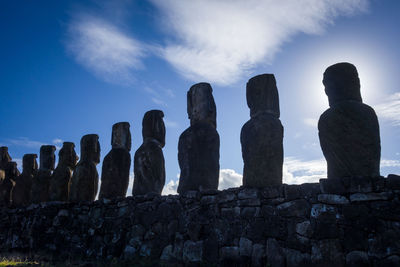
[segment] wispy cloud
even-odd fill
[[[55,145],[58,150],[62,147],[58,146],[63,142],[61,139],[57,138],[48,143],[40,141],[32,140],[26,137],[18,137],[20,138],[10,139],[5,139],[2,145],[7,146],[15,146],[28,148],[33,149],[38,149],[43,145],[47,145],[51,144]]]
[[[164,122],[166,127],[171,128],[177,128],[179,125],[177,122],[169,120],[169,119],[164,118]]]
[[[142,59],[145,55],[145,46],[140,42],[111,23],[102,19],[85,14],[80,14],[79,16],[75,16],[69,26],[67,45],[68,50],[72,53],[76,61],[98,77],[108,82],[126,85],[130,85],[134,80],[134,71],[138,69],[143,68]]]
[[[381,162],[380,166],[381,168],[390,167],[400,167],[400,161],[398,160],[382,159]]]
[[[400,92],[397,92],[388,97],[385,101],[379,104],[374,106],[375,109],[379,118],[382,119],[386,120],[392,124],[394,126],[400,126]]]
[[[180,74],[189,79],[197,81],[204,80],[221,84],[231,84],[260,64],[270,63],[273,57],[290,38],[299,33],[314,34],[321,34],[329,24],[333,24],[335,18],[342,15],[348,16],[367,10],[368,0],[315,0],[293,1],[250,0],[246,1],[234,0],[223,0],[219,1],[209,0],[176,1],[171,0],[151,0],[158,7],[163,18],[162,25],[168,27],[170,39],[160,53]]]

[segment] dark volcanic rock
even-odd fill
[[[327,161],[328,167],[328,178],[340,178],[354,176],[374,177],[379,176],[380,156],[381,149],[380,144],[379,124],[374,110],[369,106],[362,103],[360,91],[360,83],[356,67],[349,63],[339,63],[329,67],[325,72],[323,82],[325,86],[325,91],[328,97],[330,108],[321,115],[318,125],[320,142],[323,153]]]
[[[54,171],[50,183],[50,187],[49,192],[50,200],[55,201],[68,201],[69,189],[69,184],[72,177],[73,170],[74,170],[79,157],[76,155],[74,143],[70,142],[64,142],[63,146],[59,152],[59,161],[57,167]]]
[[[130,124],[127,122],[121,122],[113,125],[112,132],[112,141],[111,139],[112,149],[106,156],[103,161],[101,179],[101,185],[99,199],[105,198],[109,199],[117,197],[125,197],[129,182],[129,173],[131,162],[130,149],[131,151],[131,141]]]
[[[242,154],[244,162],[243,177],[243,185],[251,187],[263,187],[282,184],[283,148],[283,128],[279,119],[279,101],[275,78],[273,74],[262,74],[254,77],[248,81],[246,90],[247,102],[250,109],[251,118],[242,128],[241,134]]]
[[[134,158],[134,183],[132,193],[132,195],[143,195],[149,193],[155,193],[160,195],[165,183],[165,163],[162,149],[165,144],[165,126],[163,120],[164,115],[162,111],[158,110],[152,110],[145,113],[142,123],[142,129],[143,143],[136,152]]]
[[[98,135],[94,134],[89,134],[82,137],[80,145],[81,149],[81,158],[74,171],[69,187],[69,201],[73,202],[86,201],[93,201],[97,195],[98,189],[98,184],[99,178],[96,166],[100,161],[100,145],[98,139]]]
[[[13,190],[12,199],[13,205],[17,206],[26,205],[30,204],[31,199],[30,201],[32,183],[34,178],[37,174],[38,170],[37,158],[37,154],[25,154],[23,157],[23,170],[22,174],[17,177],[15,181],[16,182],[15,186]]]
[[[55,165],[55,154],[56,147],[52,145],[43,145],[40,149],[40,163],[39,170],[37,175],[33,177],[31,191],[31,202],[36,203],[44,202],[49,201],[49,193],[50,181]]]
[[[216,130],[216,108],[212,93],[212,87],[207,83],[200,83],[192,86],[188,92],[188,115],[190,120],[191,126],[182,133],[179,139],[178,150],[178,160],[181,171],[178,189],[178,193],[181,194],[190,190],[203,190],[212,189],[216,190],[218,188],[219,170],[219,150],[220,142],[218,133]]]

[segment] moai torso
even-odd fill
[[[251,187],[263,187],[282,184],[283,148],[283,128],[279,118],[280,114],[279,105],[279,98],[274,75],[270,74],[264,74],[253,77],[248,81],[246,91],[247,102],[250,109],[250,113],[251,119],[242,127],[241,134],[242,155],[244,163],[243,176],[243,185]]]
[[[27,205],[31,203],[31,191],[32,183],[34,178],[37,174],[38,170],[37,159],[37,154],[25,154],[23,157],[23,170],[22,174],[17,177],[15,183],[15,188],[14,186],[12,197],[14,207],[15,206]]]
[[[37,175],[33,178],[31,190],[31,202],[34,203],[46,202],[49,201],[49,191],[50,181],[55,165],[55,153],[56,147],[52,145],[43,145],[40,149],[40,163],[39,169]]]
[[[128,122],[121,122],[113,125],[112,132],[112,141],[111,139],[112,149],[106,156],[103,161],[101,179],[101,185],[99,199],[105,198],[110,199],[117,197],[125,197],[129,183],[129,174],[131,162],[130,150],[131,148],[131,139],[130,126]]]
[[[10,206],[12,202],[12,196],[16,178],[19,174],[19,172],[17,168],[17,163],[15,162],[9,161],[11,162],[5,163],[4,163],[3,167],[6,169],[1,173],[5,173],[3,174],[0,173],[0,206]]]
[[[179,165],[181,170],[178,191],[180,194],[190,190],[197,190],[218,189],[219,173],[219,151],[220,141],[218,133],[216,130],[216,108],[212,93],[212,87],[207,83],[200,83],[191,87],[188,93],[188,114],[191,126],[182,133],[179,139],[178,150],[178,157]]]
[[[147,112],[144,116],[142,124],[142,129],[143,143],[136,152],[134,158],[134,181],[132,195],[143,195],[147,193],[152,193],[161,194],[163,188],[165,183],[165,163],[162,149],[165,144],[165,126],[163,120],[164,115],[162,111],[158,110],[152,110]]]
[[[323,153],[327,161],[328,169],[328,178],[338,178],[356,176],[375,177],[380,175],[380,142],[379,125],[377,117],[374,111],[370,106],[363,104],[360,92],[360,83],[356,67],[349,63],[339,63],[329,67],[325,72],[323,82],[325,86],[325,91],[328,96],[330,108],[321,115],[318,125],[320,142]]]
[[[75,151],[75,147],[74,143],[70,142],[64,142],[63,146],[59,152],[59,159],[58,164],[56,168],[53,173],[50,183],[49,196],[51,201],[68,201],[69,189],[69,184],[72,177],[73,170],[75,169],[78,158]]]
[[[98,191],[98,186],[99,178],[96,166],[100,161],[100,145],[98,141],[98,135],[94,134],[90,134],[82,137],[80,145],[81,147],[81,158],[74,171],[69,187],[69,201],[73,202],[86,201],[94,201]]]

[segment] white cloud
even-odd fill
[[[162,195],[167,195],[171,194],[173,195],[177,194],[177,190],[179,182],[179,179],[178,181],[170,180],[164,187],[162,191]]]
[[[141,60],[145,54],[145,49],[143,44],[122,31],[112,24],[104,20],[87,15],[81,15],[74,18],[72,22],[69,26],[69,32],[67,44],[67,48],[72,52],[77,62],[81,64],[98,77],[105,80],[105,81],[124,85],[130,85],[134,80],[133,75],[133,71],[143,67]]]
[[[374,106],[375,109],[379,118],[382,119],[389,121],[393,126],[400,126],[400,92],[397,92],[388,97],[383,103]]]
[[[132,192],[134,179],[134,172],[132,172],[134,171],[130,172],[129,179],[129,181],[127,193],[126,195],[128,196],[132,196]]]
[[[242,184],[242,177],[244,177],[240,174],[231,169],[221,169],[220,172],[218,189],[220,190],[229,189],[227,188],[240,187]]]
[[[400,167],[400,161],[398,160],[392,160],[386,159],[382,159],[380,165],[381,168],[390,167]]]
[[[319,179],[327,177],[327,167],[325,159],[321,159],[306,161],[292,157],[285,157],[284,161],[283,170],[283,182],[289,184],[315,183],[320,181]]]
[[[367,10],[368,0],[307,0],[299,1],[249,0],[245,1],[237,0],[196,0],[186,1],[164,0],[151,0],[160,10],[163,18],[162,25],[170,30],[166,33],[171,37],[164,48],[161,48],[160,54],[184,76],[189,79],[197,81],[204,80],[221,84],[230,84],[247,74],[258,65],[270,63],[273,57],[285,42],[298,33],[319,34],[323,32],[327,25],[332,24],[335,18],[342,15],[348,16]]]
[[[179,125],[177,122],[169,120],[169,119],[164,118],[164,122],[166,127],[171,128],[177,128]]]
[[[57,139],[53,139],[52,142],[53,144],[58,145],[63,143],[63,140],[62,139],[56,138]]]
[[[314,118],[305,118],[303,121],[305,125],[313,127],[313,128],[317,128],[318,126],[318,119]]]
[[[43,145],[46,145],[46,143],[38,141],[30,140],[29,138],[23,137],[18,137],[20,138],[12,139],[7,139],[6,142],[6,146],[8,146],[12,145],[24,147],[31,148],[35,148],[35,149],[39,148]]]

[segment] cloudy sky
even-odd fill
[[[75,142],[79,155],[79,140],[84,134],[97,133],[100,137],[102,159],[110,151],[111,127],[115,122],[130,121],[133,139],[132,156],[141,143],[141,121],[145,112],[152,109],[164,110],[167,130],[166,145],[164,149],[167,177],[164,193],[174,193],[178,184],[179,170],[177,159],[177,145],[179,136],[189,125],[186,110],[186,92],[193,83],[208,82],[212,85],[217,109],[218,130],[221,138],[220,156],[220,189],[241,185],[242,161],[239,136],[242,125],[250,118],[245,96],[245,88],[248,78],[263,73],[275,73],[280,97],[281,120],[285,130],[284,137],[285,163],[283,169],[285,183],[317,182],[326,175],[326,164],[319,145],[317,126],[319,116],[329,106],[321,81],[324,70],[331,64],[346,61],[355,64],[359,71],[363,101],[376,109],[380,123],[382,150],[381,174],[400,173],[400,149],[398,145],[400,129],[400,49],[399,20],[400,5],[399,1],[355,0],[284,0],[280,1],[270,0],[194,0],[186,1],[174,0],[62,1],[40,0],[36,1],[8,0],[0,2],[0,28],[2,38],[0,44],[0,145],[9,146],[10,154],[20,167],[23,153],[38,153],[41,144],[54,144],[59,148],[64,140]]]

